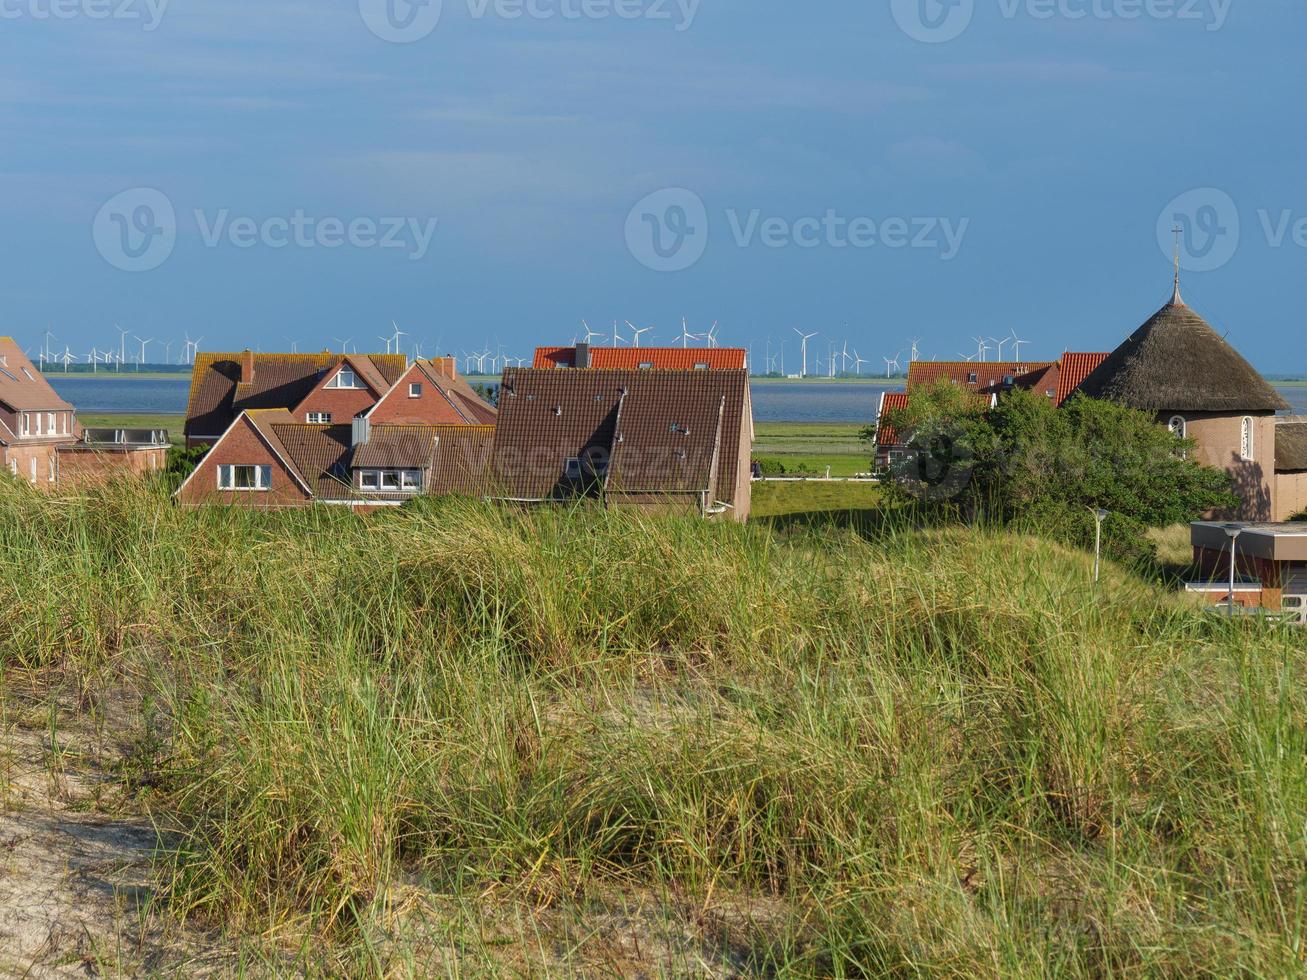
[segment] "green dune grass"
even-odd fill
[[[582,509],[518,512],[443,500],[367,518],[322,508],[278,514],[173,508],[162,492],[114,488],[60,501],[7,485],[0,489],[0,577],[7,599],[0,649],[7,690],[44,688],[82,712],[124,703],[107,772],[160,827],[160,913],[251,937],[308,970],[353,974],[507,973],[1044,976],[1287,975],[1301,971],[1307,877],[1307,701],[1303,634],[1266,624],[1212,618],[1119,567],[1095,590],[1088,557],[1033,538],[973,529],[922,530],[894,520],[738,527]]]

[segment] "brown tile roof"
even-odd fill
[[[598,369],[637,370],[643,363],[650,363],[653,369],[684,370],[694,369],[696,364],[705,363],[712,369],[742,369],[746,367],[747,351],[741,348],[688,348],[676,347],[642,348],[589,347],[590,368]],[[576,347],[537,347],[532,367],[541,368],[572,367],[575,363]]]
[[[1060,363],[1061,367],[1055,404],[1062,405],[1078,390],[1083,381],[1107,359],[1108,353],[1065,352]]]
[[[367,442],[357,447],[352,460],[352,467],[368,469],[427,469],[430,465],[439,427],[431,425],[391,424],[372,425]]]
[[[606,490],[626,492],[714,492],[726,395],[712,390],[692,393],[672,400],[655,390],[637,389],[623,399],[618,418],[616,439],[606,479]]]
[[[564,475],[567,458],[619,463],[618,487],[633,490],[635,480],[650,484],[639,490],[675,492],[703,482],[692,467],[686,468],[677,452],[679,442],[697,443],[711,427],[712,412],[721,412],[721,442],[717,454],[716,493],[728,503],[733,503],[749,381],[745,370],[605,370],[563,371],[548,369],[510,369],[504,372],[493,456],[492,495],[513,499],[542,500],[571,496],[579,489]],[[670,431],[673,423],[691,429],[688,439]]]
[[[440,371],[437,363],[432,361],[419,362],[419,366],[423,373],[433,385],[437,386],[468,424],[493,424],[497,417],[498,411],[496,407],[483,400],[463,377],[457,374],[453,375]]]
[[[262,431],[271,430],[278,443],[316,499],[332,500],[349,499],[350,494],[348,462],[351,450],[352,427],[348,425],[317,425],[296,422],[289,413],[276,413],[276,421],[271,421],[274,413],[252,412],[251,417]]]
[[[458,494],[463,495],[481,495],[487,492],[490,460],[495,438],[495,425],[437,426],[436,446],[432,459],[432,467],[427,478],[427,492],[436,495]]]
[[[13,339],[6,336],[0,338],[0,392],[0,401],[15,411],[73,411],[73,406],[60,397]]]
[[[187,437],[222,435],[242,410],[255,409],[293,408],[302,402],[324,374],[346,358],[366,377],[373,376],[383,392],[406,371],[407,359],[401,354],[344,355],[328,352],[307,354],[257,353],[253,355],[255,368],[253,384],[239,385],[241,354],[235,353],[200,353],[195,358],[185,428]]]

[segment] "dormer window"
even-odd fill
[[[640,362],[638,366],[640,370],[651,370],[654,366],[653,362],[649,361]]]
[[[343,367],[324,387],[332,389],[358,389],[364,387],[359,382],[356,373],[351,369],[347,367]]]
[[[706,362],[698,362],[694,364],[694,370],[705,370],[709,369],[709,364]]]
[[[967,381],[971,384],[977,383],[978,379],[978,375],[976,371],[972,371],[968,373]]]

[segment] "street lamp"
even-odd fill
[[[1231,546],[1230,569],[1230,588],[1228,614],[1231,619],[1234,615],[1233,611],[1235,602],[1237,541],[1244,528],[1241,524],[1229,523],[1224,526],[1224,531],[1229,538]]]
[[[1101,569],[1101,543],[1103,522],[1109,515],[1109,511],[1101,508],[1089,508],[1095,519],[1096,523],[1094,578],[1095,585],[1099,582]]]

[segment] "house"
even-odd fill
[[[82,429],[73,406],[60,397],[11,337],[0,337],[0,466],[13,477],[46,489],[128,473],[142,473],[164,468],[168,442],[166,431],[153,431]]]
[[[322,504],[364,509],[400,505],[423,494],[476,493],[484,486],[495,427],[486,425],[372,425],[363,417],[346,424],[303,423],[287,409],[246,409],[214,444],[175,493],[179,502],[186,505],[218,504],[274,509]]]
[[[1242,504],[1231,517],[1253,521],[1279,521],[1307,507],[1307,481],[1298,443],[1301,422],[1277,415],[1290,407],[1275,389],[1220,335],[1181,298],[1178,277],[1172,297],[1083,381],[1078,390],[1086,396],[1114,401],[1148,413],[1179,436],[1194,440],[1196,457],[1203,463],[1229,471]],[[1288,447],[1282,455],[1277,449],[1279,429],[1287,425]]]
[[[1203,577],[1198,581],[1186,583],[1185,590],[1213,603],[1225,604],[1231,601],[1230,577],[1231,557],[1233,553],[1235,578],[1233,601],[1235,605],[1285,613],[1307,626],[1307,523],[1236,522],[1236,523],[1205,522],[1191,524],[1191,540],[1194,550],[1194,564]]]
[[[453,356],[415,361],[391,388],[365,415],[374,424],[417,424],[494,425],[498,410],[479,396],[463,377],[458,375]]]
[[[990,405],[1004,393],[1017,389],[1031,390],[1043,394],[1059,407],[1073,394],[1084,378],[1108,357],[1107,353],[1066,353],[1056,362],[914,362],[910,365],[906,392],[883,392],[879,406],[875,464],[878,469],[885,469],[906,450],[903,436],[888,424],[889,413],[907,407],[911,392],[945,382],[972,393]]]
[[[640,348],[594,347],[582,343],[569,347],[537,347],[532,366],[537,369],[555,368],[637,370],[726,370],[747,368],[747,351],[742,348],[702,348],[680,347]]]
[[[293,421],[316,425],[349,424],[355,416],[370,410],[410,368],[404,354],[334,354],[330,352],[311,354],[257,353],[247,350],[237,353],[202,353],[195,357],[184,432],[187,447],[212,446],[245,411],[280,409],[290,413]]]
[[[494,499],[530,505],[592,497],[608,507],[633,507],[653,512],[679,512],[742,521],[749,517],[751,486],[752,410],[746,369],[644,369],[562,370],[552,368],[506,370],[503,377],[487,495]]]

